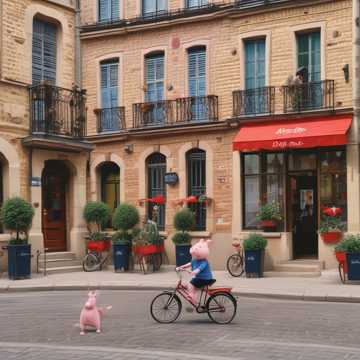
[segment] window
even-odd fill
[[[164,181],[164,177],[166,172],[166,157],[159,153],[154,153],[148,157],[146,164],[147,164],[148,190],[148,197],[150,198],[161,195],[165,197],[166,195],[166,190]],[[158,205],[153,203],[148,203],[148,218],[157,222],[159,230],[165,230],[165,204]]]
[[[243,227],[246,229],[252,229],[257,228],[258,224],[257,215],[261,205],[275,201],[280,204],[282,212],[284,208],[284,173],[285,169],[284,162],[284,154],[280,153],[252,154],[242,154],[243,164],[243,207],[244,211],[243,215]]]
[[[118,73],[119,59],[110,59],[112,60],[105,61],[100,64],[101,86],[101,108],[102,106],[101,127],[102,131],[114,131],[119,130],[119,123],[117,114],[118,100]]]
[[[149,15],[153,15],[154,13],[165,12],[166,12],[167,8],[167,0],[142,0],[142,12],[144,16]]]
[[[208,4],[208,0],[187,0],[186,2],[186,6],[187,8],[198,7],[204,6]]]
[[[154,124],[163,123],[165,119],[165,104],[161,101],[164,100],[164,53],[157,53],[146,56],[145,61],[145,76],[146,86],[145,101],[153,103],[145,115],[147,124]]]
[[[193,196],[206,195],[206,152],[200,149],[194,149],[187,152],[186,156],[187,164],[187,190],[188,196]],[[206,205],[203,203],[196,202],[198,203],[189,204],[189,208],[195,213],[195,226],[194,230],[199,231],[206,231]]]
[[[32,55],[32,81],[33,85],[39,84],[40,82],[44,80],[54,85],[56,84],[57,43],[57,29],[56,25],[34,18],[33,23]]]
[[[119,15],[120,10],[119,1],[121,0],[99,0],[98,6],[99,12],[98,11],[99,22],[106,21],[114,21],[118,20],[120,16]]]
[[[339,150],[337,151],[328,151],[320,153],[320,201],[322,207],[333,207],[333,206],[341,208],[342,212],[341,216],[343,221],[347,222],[347,180],[346,157],[346,150]]]
[[[119,166],[111,162],[107,162],[102,165],[100,169],[101,183],[101,201],[108,205],[113,214],[116,208],[117,208],[119,204],[120,188],[120,178],[119,176],[120,170]],[[110,219],[108,227],[112,227]]]
[[[196,47],[188,49],[188,93],[191,98],[191,111],[193,120],[207,120],[209,112],[207,108],[205,99],[206,93],[206,47],[202,46],[200,47]]]
[[[263,113],[267,112],[267,99],[266,92],[264,92],[265,82],[265,68],[266,70],[265,61],[265,39],[258,39],[254,40],[245,41],[245,88],[246,92],[245,103],[245,113],[248,114]]]

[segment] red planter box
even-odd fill
[[[144,255],[142,256],[158,253],[160,253],[164,251],[164,244],[156,245],[151,245],[153,244],[149,245],[133,246],[133,251],[134,253],[140,255]]]
[[[336,253],[335,251],[335,255],[337,260],[341,265],[341,263],[344,264],[344,272],[347,273],[348,271],[346,257],[346,252],[342,252],[338,251]]]
[[[93,241],[91,241],[91,240],[87,242],[87,249],[91,251],[95,251],[100,252],[105,251],[109,249],[111,245],[111,243],[109,240]]]
[[[336,243],[340,241],[342,236],[342,233],[340,232],[330,232],[326,233],[323,233],[321,234],[322,238],[325,243]]]

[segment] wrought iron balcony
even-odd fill
[[[197,97],[179,98],[175,100],[166,100],[155,102],[149,102],[133,104],[133,128],[156,127],[160,127],[184,123],[218,121],[218,100],[217,96],[211,96]]]
[[[177,117],[176,122],[180,123],[187,122],[218,121],[218,97],[213,95],[209,95],[207,96],[197,97],[193,97],[181,98],[177,99]]]
[[[268,115],[273,114],[275,109],[275,87],[262,87],[258,88],[243,90],[238,90],[233,92],[233,117],[247,116]]]
[[[124,130],[126,129],[125,114],[125,107],[116,107],[114,108],[108,108],[98,109],[94,110],[97,117],[97,133],[114,132]]]
[[[84,90],[79,90],[75,88],[71,90],[51,85],[47,83],[42,83],[38,85],[30,87],[30,104],[31,126],[31,134],[50,135],[58,135],[76,138],[83,138],[86,134],[86,109],[85,105],[86,101]]]
[[[323,81],[313,82],[284,86],[282,88],[284,104],[284,113],[299,112],[324,109],[333,110],[334,108],[334,80],[325,80]]]

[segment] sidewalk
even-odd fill
[[[214,276],[217,280],[216,286],[232,286],[235,294],[241,296],[286,299],[314,301],[353,302],[360,302],[360,284],[341,284],[337,270],[325,270],[319,278],[281,278],[269,277],[258,279],[254,278],[248,279],[243,277],[239,278],[234,278],[224,271],[214,271]],[[109,270],[89,273],[83,272],[77,272],[61,274],[52,274],[45,277],[41,274],[33,274],[31,279],[14,281],[7,279],[7,274],[3,274],[0,280],[0,293],[22,291],[80,290],[94,289],[121,290],[159,290],[173,288],[177,281],[177,277],[172,267],[164,267],[160,272],[144,274],[139,272],[127,273],[115,273]]]

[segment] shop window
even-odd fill
[[[257,228],[259,224],[257,219],[257,215],[262,205],[266,203],[275,202],[279,203],[281,211],[284,213],[284,197],[285,193],[284,178],[284,173],[285,169],[284,162],[284,154],[280,153],[272,153],[260,154],[243,154],[243,207],[244,211],[243,216],[243,227],[246,229],[253,229]],[[283,221],[279,225],[279,230],[283,230]]]
[[[146,164],[147,168],[148,188],[148,198],[152,198],[160,195],[166,197],[166,189],[164,181],[164,177],[166,172],[166,157],[162,154],[158,153],[154,153],[148,157]],[[147,210],[148,218],[157,222],[159,230],[165,230],[165,204],[156,204],[149,202]]]
[[[193,196],[206,195],[206,152],[200,149],[194,149],[187,152],[186,156],[187,166],[187,190],[188,196]],[[206,231],[206,204],[197,202],[195,203],[189,204],[189,208],[195,213],[195,231]]]
[[[320,195],[321,207],[333,207],[333,206],[341,208],[342,212],[341,217],[345,223],[347,220],[347,184],[346,161],[346,153],[345,149],[340,151],[328,151],[320,153]]]
[[[111,210],[112,215],[119,204],[120,192],[120,170],[119,166],[111,162],[107,162],[102,165],[100,170],[101,176],[101,201],[107,204]],[[110,220],[107,226],[112,228],[111,220]]]

